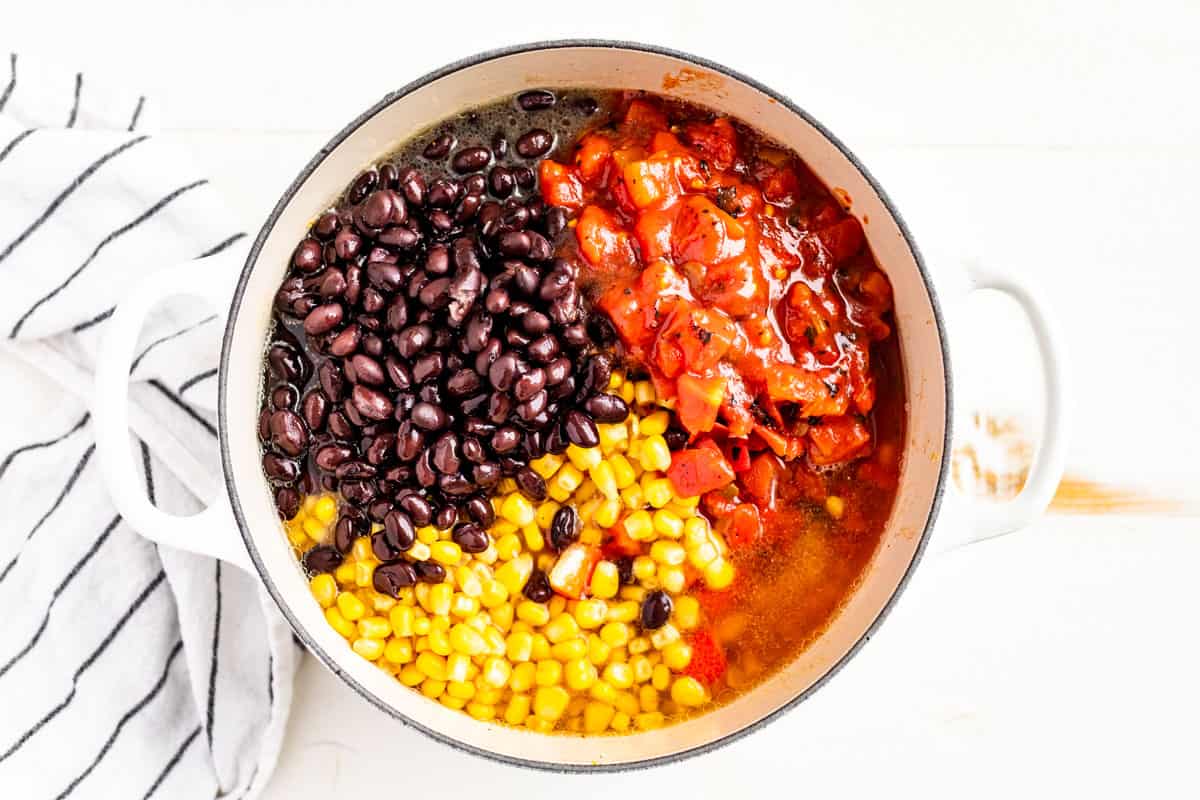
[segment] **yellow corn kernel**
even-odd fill
[[[665,540],[654,541],[650,548],[649,554],[652,559],[662,565],[675,566],[682,565],[688,556],[683,546],[676,542]]]
[[[640,712],[640,704],[637,698],[633,693],[626,691],[617,692],[616,703],[616,707],[621,711],[632,716]]]
[[[627,646],[628,652],[632,655],[644,653],[650,650],[651,646],[650,640],[645,636],[639,636],[630,640]]]
[[[302,524],[302,528],[305,534],[314,541],[321,541],[324,537],[326,530],[326,525],[316,518],[311,516],[305,518]]]
[[[346,638],[350,638],[355,636],[357,631],[354,624],[345,618],[337,606],[332,606],[325,610],[325,616],[328,623],[333,628],[341,635]]]
[[[689,666],[692,655],[692,649],[690,645],[680,639],[665,646],[662,650],[663,663],[671,670],[675,672],[681,672]]]
[[[630,585],[621,587],[619,593],[619,597],[625,601],[631,601],[640,604],[644,599],[647,589],[640,585]],[[644,581],[645,585],[649,585],[656,582],[655,578],[652,576]]]
[[[549,453],[541,457],[530,461],[530,466],[538,475],[547,480],[561,467],[564,462],[563,456]]]
[[[529,715],[531,706],[531,699],[529,695],[525,694],[514,694],[510,699],[504,713],[504,721],[511,725],[521,725]]]
[[[475,701],[466,704],[466,712],[476,720],[485,721],[490,721],[495,717],[496,713],[495,705],[482,703]]]
[[[458,564],[462,558],[463,553],[459,545],[452,541],[444,540],[440,540],[430,545],[431,558],[435,561],[447,566],[452,566]]]
[[[463,594],[472,597],[478,597],[482,592],[482,585],[478,577],[470,567],[463,565],[455,568],[451,571],[453,575],[455,583]]]
[[[493,538],[497,538],[510,533],[515,533],[519,531],[519,526],[505,519],[497,517],[490,530]],[[499,497],[494,497],[492,501],[495,513],[499,514],[498,512],[503,499]]]
[[[507,634],[512,627],[515,615],[515,610],[512,604],[506,601],[490,609],[490,615],[494,626],[502,633]]]
[[[560,683],[562,679],[563,667],[561,663],[554,660],[547,659],[536,662],[535,683],[538,686],[551,686]]]
[[[545,636],[539,632],[533,633],[532,657],[535,661],[542,660],[549,658],[551,653],[551,645]]]
[[[536,523],[531,523],[522,527],[522,533],[526,547],[533,552],[540,552],[544,547],[544,538],[541,530]]]
[[[496,705],[503,699],[505,692],[503,688],[494,688],[482,683],[477,678],[477,687],[474,702],[491,705]]]
[[[354,582],[357,587],[364,588],[371,586],[373,581],[374,563],[361,561],[355,562],[355,575]]]
[[[660,436],[665,433],[669,426],[670,417],[667,411],[659,410],[642,417],[639,420],[640,432],[642,436],[648,438],[656,436]]]
[[[536,512],[529,500],[518,492],[512,492],[503,500],[499,513],[503,518],[521,527],[534,523],[536,516]]]
[[[449,615],[453,597],[453,588],[447,583],[441,583],[431,586],[428,595],[428,604],[426,607],[428,612],[435,615]]]
[[[673,486],[668,478],[661,478],[645,481],[642,485],[643,496],[646,503],[656,509],[661,509],[669,503],[673,496]]]
[[[619,498],[604,498],[599,504],[593,516],[592,520],[598,527],[607,529],[615,525],[619,519],[622,507],[621,502]]]
[[[651,633],[649,637],[651,643],[655,648],[660,650],[677,641],[681,638],[678,630],[674,625],[667,623]]]
[[[585,448],[571,443],[567,448],[566,455],[572,465],[581,472],[588,471],[601,462],[603,455],[600,448],[596,447]]]
[[[437,529],[431,525],[418,528],[416,532],[418,541],[427,545],[431,545],[437,541],[439,537]]]
[[[603,679],[617,689],[626,689],[633,685],[634,677],[632,668],[627,663],[609,663],[605,668],[603,674]]]
[[[623,522],[624,529],[630,538],[639,541],[648,541],[654,538],[653,522],[649,513],[643,509],[639,509],[626,517]]]
[[[476,598],[456,593],[454,596],[451,607],[451,613],[455,616],[465,619],[473,617],[478,614],[480,607],[480,603]]]
[[[520,537],[513,533],[506,533],[496,539],[494,543],[499,559],[503,561],[510,561],[520,553],[521,549],[521,542]]]
[[[500,689],[506,685],[511,676],[512,668],[507,660],[493,656],[486,660],[480,674],[480,678],[484,684],[493,688]]]
[[[449,681],[447,684],[446,692],[451,696],[465,701],[473,698],[477,689],[474,684],[470,682]]]
[[[624,381],[624,374],[619,370],[615,370],[611,373],[608,388],[609,390],[616,389],[620,387]]]
[[[710,539],[709,538],[697,545],[690,546],[688,550],[688,560],[691,565],[697,569],[703,570],[706,566],[718,558],[719,554],[715,545]]]
[[[639,581],[643,582],[651,578],[656,574],[657,566],[652,558],[648,556],[638,556],[633,561],[632,568],[634,577]]]
[[[598,675],[596,666],[584,658],[576,658],[566,662],[563,671],[565,682],[570,689],[577,691],[583,691],[588,689],[596,682]]]
[[[609,726],[615,731],[619,733],[623,733],[629,730],[631,723],[631,717],[624,712],[619,711],[614,714]]]
[[[628,663],[633,672],[635,683],[647,683],[651,678],[653,670],[653,665],[645,655],[636,655],[629,659]]]
[[[665,663],[661,663],[654,666],[651,679],[651,684],[656,690],[660,692],[668,690],[671,682],[671,670]]]
[[[513,478],[503,478],[499,483],[496,488],[497,493],[501,495],[507,495],[517,490],[517,486]]]
[[[611,651],[611,646],[606,643],[600,636],[594,634],[588,636],[587,643],[587,656],[589,661],[595,665],[599,666],[604,664],[607,660]]]
[[[336,602],[338,608],[342,616],[347,620],[352,622],[356,621],[364,616],[366,612],[366,607],[358,597],[350,592],[343,592],[338,595]]]
[[[590,524],[584,526],[581,531],[579,540],[582,544],[590,546],[599,546],[603,540],[604,535],[600,528]]]
[[[634,723],[637,728],[644,731],[654,730],[662,727],[665,723],[665,717],[663,713],[655,711],[651,712],[640,713],[633,717]]]
[[[408,664],[400,671],[397,676],[404,685],[411,687],[415,687],[425,680],[428,676],[413,664]]]
[[[430,651],[426,651],[418,654],[415,662],[415,666],[422,674],[431,679],[444,681],[446,678],[446,659],[439,655]]]
[[[609,622],[602,627],[600,631],[600,637],[605,643],[611,647],[620,647],[625,645],[631,639],[631,631],[629,626],[622,622]]]
[[[589,476],[595,484],[598,491],[607,498],[614,499],[620,496],[612,464],[608,461],[600,461],[588,471]]]
[[[555,644],[577,636],[579,632],[579,626],[573,617],[564,613],[560,613],[546,624],[543,630],[544,635],[551,643]]]
[[[836,495],[829,495],[825,501],[825,508],[828,514],[835,519],[841,519],[845,510],[845,503],[844,499]]]
[[[683,676],[676,679],[672,685],[670,693],[673,701],[681,706],[694,707],[701,705],[707,700],[707,694],[702,684],[696,679],[690,676]]]
[[[599,678],[588,690],[588,695],[596,701],[612,705],[614,705],[617,701],[618,692],[612,685]]]
[[[671,457],[669,447],[661,434],[649,435],[642,441],[639,454],[639,462],[646,471],[655,471],[664,472],[671,466]]]
[[[312,513],[322,524],[327,525],[331,524],[337,517],[337,507],[336,500],[330,495],[322,495],[315,503],[312,509]]]
[[[413,623],[413,634],[417,636],[424,636],[428,634],[432,626],[431,618],[427,616],[418,616]]]
[[[609,605],[607,620],[610,622],[621,622],[626,623],[635,621],[638,617],[640,613],[640,609],[639,602],[631,600],[622,600],[624,601]]]
[[[486,651],[487,645],[482,635],[471,627],[462,623],[458,623],[451,628],[449,634],[449,642],[455,651],[470,656],[480,655]]]
[[[532,554],[524,553],[498,567],[495,572],[495,578],[502,583],[512,596],[516,596],[521,592],[532,573],[534,564]]]
[[[607,730],[615,712],[614,708],[608,704],[596,701],[589,701],[585,707],[583,717],[584,731],[588,733],[599,733]]]
[[[489,655],[501,656],[505,654],[506,650],[506,642],[504,634],[497,628],[493,625],[489,625],[482,631],[487,648],[485,652]]]
[[[383,656],[386,660],[395,664],[406,664],[412,662],[414,656],[412,646],[408,639],[392,638],[387,643],[384,650]]]
[[[428,637],[428,648],[438,655],[447,656],[453,651],[453,647],[450,643],[447,633],[443,630],[435,626],[430,631]]]
[[[327,609],[333,605],[336,599],[337,593],[337,585],[335,580],[332,575],[326,573],[314,576],[310,582],[310,590],[314,598],[323,609]]]
[[[432,678],[428,678],[421,683],[420,690],[422,694],[431,699],[437,699],[443,694],[446,688],[446,682],[442,680],[436,680]]]
[[[482,584],[482,590],[479,601],[482,606],[492,611],[499,607],[507,602],[509,595],[507,588],[504,584],[497,580],[490,579]]]
[[[446,657],[446,677],[448,681],[455,682],[461,682],[467,680],[472,667],[473,666],[470,657],[460,652],[455,652]]]
[[[661,509],[654,511],[653,518],[654,531],[660,536],[676,540],[682,536],[684,529],[684,522],[678,515],[667,509]]]
[[[656,394],[652,382],[648,380],[636,381],[635,390],[635,403],[645,406],[654,404],[656,400]]]
[[[509,687],[515,692],[524,692],[530,690],[534,686],[537,669],[534,663],[530,662],[523,662],[514,666],[509,681]]]
[[[672,594],[679,594],[686,588],[686,574],[683,567],[659,565],[656,577],[659,584],[663,589]]]
[[[608,604],[602,599],[591,598],[579,601],[574,612],[574,618],[580,628],[587,630],[598,628],[607,620]],[[595,576],[593,575],[592,585],[595,585]]]
[[[358,623],[358,631],[361,637],[384,640],[391,634],[391,626],[389,622],[386,618],[378,616],[362,618]]]
[[[567,501],[583,481],[583,473],[572,464],[564,464],[548,483],[549,492],[552,498],[560,503]]]
[[[574,493],[572,499],[577,503],[583,503],[597,496],[597,488],[594,482],[589,477],[583,481],[579,487]]]
[[[530,660],[532,652],[533,635],[524,631],[518,631],[510,634],[506,640],[506,654],[510,661],[515,662],[525,662]]]
[[[592,596],[601,600],[606,600],[615,597],[620,587],[619,580],[619,571],[615,563],[604,560],[597,564],[590,579],[589,590]],[[608,607],[605,603],[605,613],[608,614]]]
[[[534,714],[539,718],[551,721],[556,721],[562,717],[570,700],[567,690],[559,686],[543,686],[535,692],[533,704]]]
[[[528,600],[523,600],[516,606],[516,614],[518,618],[536,626],[541,626],[546,624],[550,619],[550,612],[546,605]]]
[[[638,699],[642,712],[653,712],[659,710],[659,692],[652,686],[647,684],[640,687],[638,694]]]
[[[626,381],[620,388],[619,393],[623,400],[628,404],[634,403],[635,397],[635,386],[633,381]]]
[[[728,588],[734,579],[734,568],[727,560],[720,558],[708,564],[703,571],[704,580],[708,587],[715,590],[722,590]]]
[[[616,453],[610,456],[608,460],[611,466],[615,481],[618,489],[623,489],[632,484],[636,479],[636,475],[633,467],[625,456],[618,453]]]
[[[565,663],[574,659],[586,657],[587,651],[587,640],[579,636],[566,641],[555,644],[550,648],[551,657],[561,662]]]
[[[624,449],[629,441],[629,433],[627,427],[619,422],[614,424],[599,424],[597,428],[599,436],[599,449],[610,454]]]
[[[700,609],[698,601],[693,596],[681,596],[675,600],[673,612],[675,623],[683,630],[691,630],[698,627],[700,619]]]
[[[548,530],[552,522],[554,516],[561,507],[559,504],[553,501],[546,501],[539,504],[535,513],[535,522],[542,530]]]
[[[684,529],[684,539],[685,545],[697,545],[710,539],[710,529],[707,520],[699,516],[692,516],[686,519]]]

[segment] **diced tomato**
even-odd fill
[[[810,442],[809,457],[817,465],[830,465],[850,460],[861,454],[870,441],[870,432],[864,424],[852,416],[824,417],[821,424],[810,427],[808,437]]]
[[[548,576],[551,587],[559,594],[572,599],[580,599],[585,596],[593,570],[602,558],[601,549],[576,542],[570,545],[560,553]]]
[[[738,149],[737,135],[729,118],[721,117],[710,123],[702,122],[692,122],[684,126],[683,132],[689,143],[717,168],[724,170],[732,166],[737,157]]]
[[[685,370],[700,374],[712,369],[728,351],[736,332],[734,325],[727,315],[717,309],[708,309],[681,303],[676,308],[670,319],[660,334],[659,341],[666,341],[680,348]]]
[[[771,167],[761,179],[762,193],[765,198],[772,203],[788,205],[793,203],[800,187],[798,176],[790,164],[778,167]]]
[[[645,261],[672,257],[672,228],[677,211],[673,207],[665,210],[649,209],[639,214],[634,226],[634,234],[640,246],[642,257]]]
[[[606,555],[625,556],[638,556],[642,550],[642,544],[628,535],[621,520],[608,529],[609,538],[603,544],[603,550]]]
[[[751,463],[749,445],[743,437],[732,437],[726,440],[723,452],[735,473],[743,473],[749,469]]]
[[[581,139],[575,159],[581,178],[586,182],[593,183],[602,181],[604,173],[612,154],[612,143],[608,137],[599,133],[593,132],[586,135]]]
[[[716,447],[696,447],[677,451],[672,454],[672,463],[666,474],[679,495],[685,497],[697,496],[724,487],[734,480],[733,470]]]
[[[707,265],[714,265],[740,255],[745,249],[745,230],[742,225],[703,196],[691,195],[683,201],[673,229],[674,253],[678,261],[698,261]]]
[[[618,282],[608,289],[599,299],[598,305],[607,314],[624,342],[639,347],[647,346],[654,341],[656,331],[647,324],[647,307],[643,302],[641,293],[634,290],[627,282]],[[652,304],[649,308],[649,314],[654,313]]]
[[[848,406],[848,393],[838,382],[836,372],[823,374],[790,364],[776,364],[767,377],[766,388],[771,400],[801,404],[801,416],[819,416],[844,414]]]
[[[762,531],[762,521],[758,507],[749,503],[741,503],[734,508],[730,518],[730,523],[726,533],[726,540],[730,547],[735,549],[751,545],[761,537]]]
[[[642,99],[635,99],[629,104],[624,117],[624,126],[636,129],[640,129],[648,135],[652,132],[666,129],[668,125],[666,114],[658,103]]]
[[[706,630],[701,630],[693,634],[690,640],[692,651],[692,658],[684,673],[708,686],[715,684],[725,673],[727,666],[726,658],[722,649],[710,632]]]
[[[754,435],[760,439],[768,448],[785,461],[793,460],[803,453],[805,449],[803,439],[793,436],[788,436],[762,424],[756,424],[754,428]]]
[[[749,494],[762,509],[770,511],[774,508],[776,501],[779,477],[783,470],[783,465],[777,456],[771,452],[764,452],[755,457],[751,462],[749,469],[740,478],[741,484]]]
[[[583,185],[577,170],[550,160],[542,160],[539,169],[539,175],[542,198],[548,205],[577,210],[583,206]]]
[[[587,205],[580,216],[576,228],[576,235],[581,252],[592,266],[610,270],[618,270],[636,266],[636,258],[628,234],[613,214],[595,205]]]
[[[680,194],[680,187],[675,171],[675,157],[665,153],[658,153],[645,159],[627,164],[622,171],[622,180],[634,205],[639,209],[656,208],[663,208],[672,204]]]
[[[765,313],[769,300],[769,290],[761,272],[757,269],[750,252],[746,252],[741,255],[706,269],[703,273],[703,279],[695,284],[697,297],[706,303],[724,311],[734,318],[741,318],[753,314]]]
[[[726,380],[723,376],[701,377],[688,373],[679,376],[677,382],[678,399],[676,411],[684,428],[693,434],[711,431],[716,423],[718,412],[724,397]]]
[[[709,518],[718,520],[731,514],[738,504],[736,500],[728,496],[723,491],[712,491],[703,495],[701,499],[701,505]]]
[[[831,226],[818,231],[816,235],[831,256],[835,264],[840,263],[856,255],[861,249],[865,241],[860,223],[854,217],[844,217],[841,221]]]
[[[720,411],[720,416],[726,423],[729,429],[729,436],[737,438],[746,438],[754,428],[754,415],[751,409],[754,399],[747,390],[740,374],[730,369],[726,369],[726,389]]]

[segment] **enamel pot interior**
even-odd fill
[[[308,647],[353,688],[382,709],[457,747],[512,762],[558,769],[611,769],[658,762],[703,750],[754,727],[805,696],[851,655],[886,611],[918,557],[940,496],[948,421],[948,374],[936,302],[905,229],[871,179],[837,141],[784,99],[724,69],[681,54],[599,42],[553,43],[484,55],[426,77],[388,97],[335,138],[302,173],[260,233],[241,278],[228,325],[221,374],[220,414],[227,483],[242,532],[265,584]],[[262,359],[274,295],[294,246],[316,214],[327,207],[355,174],[411,136],[456,112],[534,87],[622,88],[647,90],[677,96],[736,116],[797,151],[827,186],[846,190],[875,255],[892,282],[907,394],[907,439],[899,492],[880,547],[859,586],[824,633],[788,667],[733,702],[694,719],[658,730],[616,737],[547,736],[478,721],[426,699],[354,654],[345,641],[327,625],[285,538],[260,467],[256,427]]]

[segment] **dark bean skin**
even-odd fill
[[[549,602],[554,593],[549,581],[548,577],[545,572],[539,569],[535,569],[530,576],[522,591],[525,597],[534,602],[541,603]]]
[[[384,518],[383,523],[390,538],[401,551],[407,551],[416,542],[416,532],[414,523],[404,511],[392,510]]]
[[[299,511],[301,501],[301,497],[298,491],[290,487],[280,487],[275,494],[275,503],[281,519],[289,520],[295,517]]]
[[[397,180],[398,189],[403,195],[407,203],[418,208],[424,205],[427,186],[424,178],[419,171],[411,167],[400,171]]]
[[[411,358],[431,344],[433,340],[433,332],[429,325],[419,324],[408,327],[394,337],[393,343],[400,355],[406,358]]]
[[[540,390],[518,405],[516,410],[519,417],[526,423],[540,427],[540,421],[549,402],[549,394],[544,390]]]
[[[495,520],[495,514],[492,504],[486,499],[482,497],[473,497],[466,504],[466,510],[469,517],[485,529],[491,526]]]
[[[295,409],[297,403],[299,398],[299,393],[296,387],[291,384],[284,384],[274,388],[271,393],[270,401],[273,408],[277,410],[282,409]]]
[[[523,330],[531,336],[539,336],[546,333],[551,328],[551,323],[548,317],[544,314],[538,311],[531,311],[523,317],[521,321]]]
[[[368,384],[372,386],[379,386],[384,384],[385,380],[384,370],[376,360],[364,354],[356,354],[349,359],[349,366],[343,369],[348,376],[353,372],[355,382]]]
[[[682,449],[686,447],[689,438],[687,432],[677,429],[668,429],[664,434],[664,438],[668,445],[669,449],[673,451]]]
[[[636,581],[633,571],[633,560],[632,556],[621,556],[615,562],[618,569],[619,585],[633,585]]]
[[[500,235],[498,245],[501,254],[509,257],[520,258],[527,256],[530,250],[530,234],[525,231],[508,231]]]
[[[413,586],[417,581],[417,576],[413,566],[405,561],[395,561],[395,562],[378,566],[373,573],[373,588],[380,593],[394,597],[398,597],[402,589]]]
[[[565,435],[562,430],[562,426],[556,424],[550,430],[543,439],[543,447],[546,453],[559,455],[566,451],[569,443]]]
[[[569,376],[572,366],[571,360],[565,357],[553,359],[544,369],[546,376],[546,384],[549,386],[555,386],[561,383]]]
[[[546,129],[536,128],[527,132],[518,138],[516,144],[516,151],[522,158],[531,159],[540,157],[549,151],[553,147],[555,136]]]
[[[530,217],[529,211],[523,206],[517,205],[503,210],[500,215],[497,227],[498,232],[503,233],[503,232],[523,230],[529,223]]]
[[[275,342],[268,351],[268,360],[272,373],[281,380],[297,384],[302,383],[307,376],[308,370],[308,362],[300,352],[290,344],[282,342]]]
[[[445,363],[445,356],[440,352],[432,352],[421,355],[412,362],[412,375],[414,380],[420,384],[437,377],[442,373]]]
[[[509,308],[511,299],[507,290],[503,288],[494,288],[489,290],[485,298],[484,306],[489,313],[498,314],[502,313]]]
[[[453,208],[463,193],[461,184],[457,181],[448,179],[439,179],[430,184],[427,194],[426,201],[428,206],[439,209]]]
[[[649,630],[653,630],[663,627],[669,620],[673,605],[671,598],[663,590],[655,590],[648,593],[643,600],[640,612],[642,628]]]
[[[518,329],[510,328],[505,332],[505,342],[511,347],[518,350],[526,348],[532,342],[532,338]]]
[[[355,480],[342,481],[340,487],[343,497],[354,506],[365,507],[376,498],[376,490],[375,485],[367,481]]]
[[[410,421],[406,420],[400,426],[397,433],[396,446],[397,457],[404,461],[411,461],[417,457],[424,443],[424,433]]]
[[[327,430],[334,436],[340,439],[348,439],[355,433],[348,419],[341,410],[330,410],[327,420]]]
[[[585,404],[585,410],[593,417],[596,422],[609,424],[623,422],[628,416],[629,408],[622,398],[613,394],[597,394],[588,399]]]
[[[413,424],[422,429],[433,431],[442,429],[448,422],[446,413],[436,406],[425,401],[415,404],[410,413]]]
[[[375,262],[368,264],[366,271],[367,280],[373,286],[385,292],[394,292],[401,286],[403,279],[400,268],[395,264]]]
[[[319,389],[315,388],[306,393],[301,403],[301,414],[310,431],[317,432],[321,431],[325,426],[330,404],[327,397]]]
[[[488,187],[491,194],[496,197],[502,199],[506,198],[512,194],[516,187],[516,181],[511,172],[508,168],[501,166],[492,167],[488,180]]]
[[[510,426],[504,426],[497,429],[491,439],[490,444],[493,451],[497,453],[507,453],[511,451],[519,445],[521,440],[520,432],[517,429]]]
[[[337,303],[329,303],[315,307],[304,319],[304,328],[307,333],[314,336],[326,333],[336,327],[341,323],[344,314],[342,306]]]
[[[423,527],[429,524],[433,516],[433,508],[425,498],[415,494],[410,494],[401,499],[400,508],[404,511],[415,526]]]
[[[300,467],[297,461],[270,453],[264,453],[262,460],[263,471],[273,483],[282,484],[291,484],[299,477]]]
[[[343,261],[351,261],[358,255],[362,247],[362,239],[358,234],[348,228],[342,228],[336,235],[334,239],[334,247],[337,258]]]
[[[335,470],[335,475],[339,480],[371,478],[377,473],[375,467],[368,463],[360,461],[346,461],[339,465]]]
[[[545,218],[545,228],[546,236],[553,240],[565,229],[569,220],[565,209],[558,207],[554,207],[546,211]]]
[[[314,462],[320,469],[332,472],[337,466],[353,457],[353,452],[350,447],[338,444],[329,444],[317,449],[314,458]]]
[[[484,552],[489,544],[489,538],[487,532],[479,525],[472,522],[459,524],[453,531],[451,538],[466,553],[474,554]]]
[[[419,581],[424,583],[435,584],[444,582],[446,575],[445,567],[433,561],[419,561],[412,564]]]
[[[423,305],[434,310],[438,310],[448,305],[450,298],[449,292],[451,283],[451,279],[447,277],[441,277],[427,283],[420,291],[418,298]]]
[[[495,389],[502,392],[507,391],[512,387],[521,371],[521,365],[517,356],[511,351],[500,355],[489,368],[488,373],[489,380]]]
[[[280,451],[290,456],[298,456],[302,454],[308,445],[308,432],[302,419],[293,411],[285,409],[273,412],[269,419],[269,427],[271,443]]]
[[[493,462],[485,462],[480,464],[476,464],[472,469],[472,478],[477,485],[485,489],[491,488],[497,484],[502,476],[499,466]]]
[[[356,204],[362,201],[367,195],[378,183],[379,174],[373,167],[359,174],[351,185],[347,195],[347,198],[351,204]]]
[[[317,545],[304,554],[303,561],[306,571],[311,575],[331,572],[343,562],[343,555],[332,545]]]
[[[302,241],[293,253],[292,264],[298,271],[305,273],[313,273],[322,267],[322,244],[315,239],[309,238]]]
[[[438,529],[443,530],[451,529],[456,523],[458,519],[458,513],[457,508],[452,505],[445,505],[440,508],[435,516],[435,524]]]
[[[519,401],[527,401],[545,387],[545,371],[540,368],[535,368],[522,375],[513,386],[513,395]]]
[[[328,349],[330,354],[341,357],[349,355],[357,349],[361,340],[362,330],[356,323],[348,326],[330,341]]]
[[[564,505],[556,511],[552,519],[549,535],[550,543],[554,549],[561,551],[578,540],[582,527],[580,519],[574,506]]]
[[[556,101],[556,96],[551,92],[547,90],[538,89],[524,92],[517,96],[517,104],[525,111],[533,111],[540,110],[552,107]]]
[[[449,133],[444,133],[433,139],[425,148],[423,152],[424,157],[431,160],[440,160],[445,158],[456,143],[455,137]]]
[[[320,216],[312,228],[313,233],[320,239],[328,239],[334,235],[338,229],[339,225],[338,215],[334,212],[326,212]]]
[[[520,492],[532,501],[539,502],[545,500],[547,495],[546,481],[536,472],[531,468],[526,466],[519,469],[514,477]]]
[[[513,174],[518,186],[524,189],[530,189],[535,185],[536,177],[532,169],[526,166],[520,166],[513,169]]]
[[[434,442],[433,449],[432,462],[437,469],[444,474],[458,474],[461,464],[459,453],[459,438],[454,432],[445,432]]]
[[[491,162],[492,154],[488,148],[480,146],[472,146],[461,149],[455,153],[451,161],[451,167],[456,173],[463,174],[476,172],[487,166]]]
[[[598,431],[592,418],[582,411],[574,410],[567,413],[564,427],[568,438],[575,445],[586,448],[596,446],[599,442]]]

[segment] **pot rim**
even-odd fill
[[[953,419],[952,371],[943,313],[922,256],[909,229],[885,191],[854,153],[835,135],[785,95],[729,67],[683,51],[634,41],[599,39],[560,39],[536,41],[484,51],[455,61],[430,72],[389,93],[336,133],[312,158],[289,185],[265,221],[250,248],[232,298],[222,342],[218,381],[218,426],[224,483],[240,534],[261,581],[298,638],[325,666],[367,701],[400,722],[452,748],[502,764],[558,773],[612,773],[638,770],[674,763],[716,750],[766,726],[800,704],[842,669],[870,638],[894,606],[922,558],[943,499],[950,460]],[[227,387],[229,358],[233,348],[233,333],[249,279],[261,250],[284,208],[322,162],[356,130],[395,101],[449,74],[508,56],[546,49],[597,48],[643,52],[680,59],[747,85],[773,99],[813,127],[853,165],[873,189],[896,224],[912,254],[931,304],[939,338],[945,382],[945,428],[937,479],[930,508],[913,557],[884,606],[846,653],[803,691],[763,717],[701,745],[671,754],[612,764],[581,764],[522,759],[465,743],[406,716],[366,688],[339,666],[338,658],[323,650],[291,613],[280,591],[266,570],[248,528],[234,480],[228,433]]]

